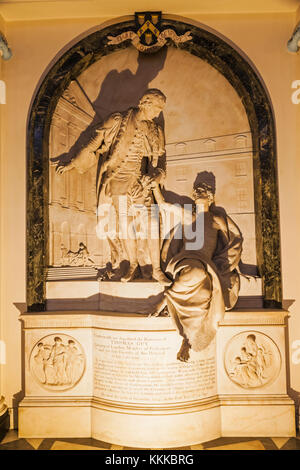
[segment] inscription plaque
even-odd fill
[[[195,353],[193,350],[188,364],[176,360],[176,352],[180,343],[180,339],[176,333],[172,331],[152,332],[132,332],[96,331],[94,343],[94,396],[107,400],[130,403],[161,404],[195,401],[216,394],[215,340],[203,351]]]

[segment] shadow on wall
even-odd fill
[[[89,126],[84,130],[69,151],[51,159],[53,163],[58,162],[67,163],[75,157],[81,148],[85,146],[89,142],[95,131],[110,115],[116,112],[122,112],[131,107],[137,107],[140,99],[143,94],[148,88],[150,83],[158,74],[163,68],[167,54],[167,48],[166,46],[154,54],[147,54],[139,53],[138,58],[138,67],[135,75],[128,69],[122,71],[112,70],[106,76],[101,86],[99,94],[95,101],[90,103],[95,111],[95,115],[93,120]],[[164,121],[163,114],[161,112],[156,122],[164,129]],[[81,84],[77,82],[82,90]],[[83,93],[87,96],[83,89]]]
[[[93,103],[93,107],[96,113],[98,121],[102,121],[109,117],[109,115],[115,112],[121,112],[126,110],[130,107],[137,107],[140,98],[149,86],[149,83],[156,78],[159,72],[163,69],[167,54],[167,47],[165,46],[157,52],[152,54],[145,54],[140,52],[137,59],[138,67],[134,75],[129,69],[119,72],[116,70],[111,70],[107,75],[103,82],[98,96]]]
[[[47,305],[47,310],[51,310],[56,311],[63,310],[67,311],[71,310],[82,311],[80,310],[91,311],[97,311],[102,314],[106,312],[148,315],[154,312],[158,304],[162,299],[163,293],[153,295],[143,299],[139,298],[127,298],[109,295],[103,293],[99,293],[85,298],[70,299],[66,298],[60,299],[49,299],[46,301]],[[143,281],[140,282],[141,290],[143,287]]]

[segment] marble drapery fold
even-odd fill
[[[198,351],[205,349],[215,336],[218,323],[223,317],[226,310],[233,308],[237,300],[240,285],[239,274],[237,269],[241,257],[243,240],[240,230],[230,217],[225,214],[221,215],[212,204],[207,217],[203,219],[204,226],[204,246],[198,250],[185,250],[185,239],[176,239],[175,233],[179,226],[173,228],[169,238],[164,240],[162,251],[162,259],[165,271],[174,281],[171,287],[165,289],[165,295],[169,312],[175,323],[180,335],[189,342],[191,349]],[[164,203],[161,207],[162,218],[166,217],[164,212],[170,205],[174,211],[174,206]],[[214,249],[212,253],[212,247],[215,243]],[[211,243],[215,236],[215,242]]]

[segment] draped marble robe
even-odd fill
[[[226,310],[232,309],[237,301],[240,285],[239,275],[237,268],[241,257],[243,240],[240,230],[230,217],[218,211],[212,204],[209,211],[204,214],[204,243],[202,248],[194,250],[186,249],[186,242],[193,242],[184,238],[176,237],[176,233],[181,232],[183,225],[183,234],[186,233],[187,224],[195,222],[194,217],[186,211],[177,207],[177,215],[181,220],[171,231],[168,238],[164,239],[161,256],[164,270],[174,281],[171,287],[165,290],[166,299],[169,312],[174,321],[180,335],[187,340],[194,351],[200,351],[206,348],[215,336],[218,323],[223,317]],[[160,206],[163,222],[166,218],[168,211],[174,211],[174,205],[166,203]]]

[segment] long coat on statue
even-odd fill
[[[72,161],[73,165],[79,173],[83,173],[97,163],[96,195],[97,199],[97,216],[98,227],[101,218],[99,208],[109,207],[112,203],[112,197],[129,194],[133,203],[137,202],[150,205],[152,201],[152,193],[146,194],[141,182],[141,176],[148,174],[158,174],[165,175],[165,146],[163,130],[154,121],[137,121],[136,117],[138,108],[131,108],[124,113],[116,113],[110,116],[104,123],[94,130],[94,135],[75,157]],[[105,238],[110,246],[112,264],[116,266],[126,257],[126,250],[117,234],[113,237],[109,236]],[[148,253],[144,253],[145,258]]]

